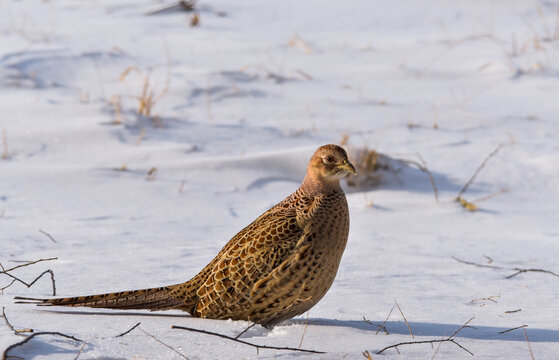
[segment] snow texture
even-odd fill
[[[53,288],[47,275],[28,288],[17,282],[2,291],[0,303],[14,328],[61,332],[85,340],[85,344],[55,336],[37,337],[9,353],[27,359],[75,359],[108,359],[177,359],[180,353],[189,359],[360,359],[367,350],[374,358],[468,359],[472,356],[452,343],[407,345],[375,355],[382,348],[400,342],[434,340],[447,337],[473,316],[473,321],[453,338],[480,359],[531,359],[530,348],[535,359],[556,359],[559,351],[559,276],[530,271],[507,279],[518,268],[545,269],[559,274],[559,64],[558,1],[481,1],[405,0],[382,1],[198,1],[199,27],[190,26],[194,14],[175,9],[147,15],[174,3],[166,0],[26,1],[0,1],[0,129],[4,132],[0,173],[0,263],[6,268],[42,258],[59,258],[14,270],[11,274],[28,282],[49,268],[55,273],[57,295],[68,296],[152,287],[183,282],[198,272],[236,232],[298,187],[310,155],[319,145],[347,140],[350,152],[366,147],[395,158],[425,161],[437,185],[440,201],[436,201],[427,174],[412,166],[384,172],[377,187],[346,187],[351,217],[350,238],[335,282],[323,300],[308,312],[269,331],[257,325],[241,336],[242,340],[270,346],[311,348],[325,354],[260,349],[204,334],[171,329],[172,324],[237,336],[248,322],[195,319],[182,313],[50,308],[14,304],[13,296],[50,297]],[[471,213],[453,199],[497,144],[504,144],[463,195],[468,202],[507,190],[475,205],[480,209]],[[155,101],[149,116],[137,114],[144,83]],[[0,320],[0,349],[22,340]],[[362,319],[381,325],[397,300],[416,339],[412,338],[400,312],[395,307],[385,325],[389,335]],[[461,263],[451,257],[504,269],[483,268]],[[0,288],[9,285],[12,278],[0,273]],[[140,326],[123,337],[114,337],[140,322]],[[525,324],[524,329],[499,333]]]

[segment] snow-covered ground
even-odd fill
[[[4,132],[0,165],[0,263],[6,268],[42,258],[58,257],[9,272],[28,283],[48,268],[55,273],[57,295],[70,296],[159,286],[185,281],[198,272],[236,232],[299,186],[309,157],[318,145],[347,141],[350,152],[366,147],[394,157],[425,162],[437,185],[440,201],[436,201],[427,175],[413,167],[383,173],[378,187],[346,187],[351,215],[350,237],[335,283],[322,301],[308,312],[269,331],[256,325],[240,338],[257,344],[318,350],[327,354],[260,349],[204,334],[171,329],[172,324],[237,336],[249,323],[196,319],[175,311],[158,313],[40,308],[14,304],[13,296],[50,296],[53,290],[48,274],[29,288],[16,283],[2,291],[0,303],[14,329],[60,332],[85,340],[85,344],[55,336],[37,337],[8,354],[30,359],[168,359],[226,359],[281,358],[360,359],[367,350],[374,358],[471,358],[470,354],[453,343],[406,345],[375,355],[383,347],[402,342],[444,339],[473,317],[468,327],[454,336],[455,341],[481,359],[556,359],[559,352],[559,278],[550,273],[528,272],[509,278],[516,268],[544,269],[559,274],[559,32],[558,1],[367,1],[198,1],[198,27],[191,27],[193,13],[174,11],[146,15],[173,2],[148,0],[38,1],[0,1],[0,130]],[[469,201],[507,191],[477,204],[480,209],[471,213],[453,200],[480,164],[500,143],[504,146],[485,166],[463,197]],[[0,320],[0,349],[22,340]],[[148,117],[137,115],[143,87],[155,102]],[[452,258],[506,268],[502,270],[466,265]],[[9,285],[12,278],[0,273],[0,288]],[[123,337],[114,337],[140,322],[141,326]],[[384,331],[362,319],[380,325],[392,310]],[[416,339],[412,335],[394,301],[398,303]]]

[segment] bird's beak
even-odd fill
[[[345,171],[354,175],[358,175],[357,174],[355,167],[347,160],[344,160],[343,164],[336,167],[336,170],[337,168],[338,172]]]

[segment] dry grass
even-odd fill
[[[122,123],[123,122],[122,111],[122,97],[119,95],[114,95],[110,98],[109,102],[113,109],[115,116],[115,117],[112,123],[113,124],[117,125]]]
[[[353,148],[350,155],[351,160],[355,167],[357,172],[357,176],[346,179],[349,186],[360,188],[361,187],[368,187],[377,186],[380,182],[382,177],[381,170],[387,171],[391,172],[398,181],[400,181],[397,174],[398,170],[405,166],[412,165],[416,167],[427,175],[431,184],[436,201],[439,202],[438,190],[434,178],[428,168],[425,161],[419,153],[412,154],[419,160],[413,160],[402,158],[393,158],[380,153],[365,146],[360,148]],[[343,146],[347,145],[349,139],[349,135],[344,135],[339,143]]]
[[[487,164],[489,160],[496,156],[501,149],[504,145],[502,143],[497,146],[495,150],[488,155],[482,162],[475,171],[471,177],[461,190],[455,199],[455,201],[459,202],[461,206],[470,211],[475,211],[479,209],[477,205],[463,198],[464,194],[467,190],[473,183],[480,172],[484,169]],[[507,190],[502,190],[496,193],[481,198],[477,201],[482,201],[486,200],[503,193]]]
[[[289,41],[288,44],[291,47],[298,48],[308,54],[312,54],[313,52],[308,42],[301,38],[298,33],[295,33]]]
[[[155,106],[168,91],[168,83],[163,89],[158,91],[156,85],[151,82],[151,70],[142,73],[136,66],[130,66],[120,75],[120,81],[124,81],[128,77],[130,73],[134,72],[143,78],[142,89],[139,95],[134,97],[138,102],[137,113],[150,119],[157,128],[161,126],[158,116],[153,116],[153,109]]]

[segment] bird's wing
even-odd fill
[[[195,315],[216,318],[234,318],[245,313],[246,309],[253,306],[254,287],[262,279],[268,277],[279,267],[291,258],[300,256],[301,249],[304,245],[305,231],[305,224],[299,216],[301,212],[310,209],[315,199],[304,197],[290,197],[266,212],[232,238],[213,261],[206,268],[200,275],[204,275],[205,280],[200,282],[197,292],[198,301],[195,310]],[[283,265],[284,271],[287,265]]]

